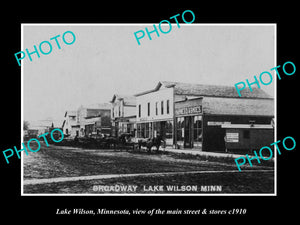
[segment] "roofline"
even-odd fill
[[[159,81],[155,88],[150,90],[145,91],[134,95],[135,97],[144,95],[150,93],[158,91],[162,85],[163,84]],[[165,86],[169,88],[171,87],[174,87],[174,85],[168,85],[170,86]]]
[[[146,91],[133,95],[136,97],[144,95],[150,93],[157,91],[158,90],[153,89],[151,90]]]
[[[173,102],[175,103],[183,102],[187,101],[191,101],[196,100],[203,99],[203,96],[201,96],[191,99],[187,99],[176,101]],[[194,96],[194,95],[193,94],[193,96]]]
[[[114,94],[112,100],[108,102],[112,103],[115,102],[116,98],[118,100],[123,100],[127,97],[134,97],[134,95],[125,95],[121,96],[123,95]]]
[[[208,95],[204,95],[188,94],[176,94],[175,92],[175,95],[182,96],[198,96],[199,98],[202,97],[202,98],[205,97],[220,98],[228,98],[243,99],[259,99],[270,100],[274,100],[274,98],[272,97],[266,98],[265,96],[264,98],[260,97],[242,97],[228,96],[224,96]]]
[[[116,98],[116,94],[114,94],[111,101],[108,102],[113,103],[114,102]]]
[[[114,93],[112,100],[110,102],[112,103],[116,101],[114,100],[121,100],[125,98],[120,96],[121,95],[115,94]]]
[[[212,114],[206,113],[205,112],[203,109],[203,114],[201,115],[208,116],[206,115],[215,116],[241,116],[256,117],[273,117],[274,119],[275,115],[260,115],[254,114],[256,115],[246,114],[214,114],[216,113]]]
[[[210,95],[206,95],[186,94],[181,94],[173,93],[176,95],[186,95],[191,96],[208,97],[213,97],[228,98],[245,99],[263,99],[274,100],[274,98],[270,96],[271,97],[247,97],[243,96],[239,97],[235,96],[222,96]],[[160,80],[154,89],[153,89],[138,93],[134,95],[132,95],[136,97],[140,96],[154,92],[158,91],[163,84]],[[176,83],[168,85],[164,86],[167,88],[171,88],[176,86]],[[207,85],[210,86],[216,86],[214,87],[220,86],[225,87],[229,87],[231,86],[219,85]]]

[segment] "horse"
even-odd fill
[[[109,146],[114,148],[115,150],[117,147],[122,148],[132,147],[134,150],[135,146],[135,143],[133,142],[131,142],[131,138],[133,135],[127,133],[123,133],[125,134],[122,134],[118,137],[107,137],[106,140]]]
[[[159,148],[162,144],[166,144],[165,143],[162,137],[160,136],[156,136],[158,137],[150,138],[149,138],[145,140],[140,140],[139,139],[138,144],[140,150],[142,146],[147,148],[149,153],[150,152],[151,152],[152,147],[155,146],[156,148],[156,152],[160,151],[159,150]]]

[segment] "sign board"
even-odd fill
[[[201,114],[202,112],[202,106],[200,105],[196,106],[185,107],[176,109],[175,110],[175,115],[177,116],[186,115],[197,114]]]
[[[140,121],[151,121],[151,118],[144,117],[140,117],[139,120]]]
[[[226,133],[226,142],[235,142],[235,143],[239,142],[239,133]]]
[[[231,124],[231,122],[227,122],[223,121],[225,122],[215,121],[208,121],[207,124],[209,126],[220,126],[224,124]]]

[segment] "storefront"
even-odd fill
[[[226,150],[227,152],[242,153],[251,153],[255,150],[257,151],[263,146],[268,146],[274,142],[274,126],[271,124],[224,124],[220,127],[225,130],[225,138],[224,138]],[[274,145],[273,148],[274,151]]]
[[[180,149],[185,148],[195,148],[200,149],[202,148],[203,120],[202,111],[202,107],[201,103],[203,98],[194,98],[196,99],[181,101],[175,103],[175,109],[176,135],[175,144],[176,148]]]
[[[136,131],[136,112],[135,110],[136,106],[135,97],[133,96],[125,95],[121,95],[115,94],[110,102],[111,102],[111,114],[112,130],[111,135],[117,137],[125,133],[135,135]]]
[[[270,124],[274,116],[274,99],[259,88],[247,93],[242,98],[237,95],[235,87],[228,86],[195,84],[176,82],[161,81],[152,89],[135,95],[136,99],[136,138],[151,138],[161,134],[167,145],[179,149],[196,149],[201,151],[220,152],[224,152],[229,148],[251,149],[254,145],[249,142],[247,138],[252,142],[256,142],[260,145],[265,142],[259,139],[264,138],[263,132],[267,132],[271,139],[272,131],[272,127],[266,131],[257,130],[252,129],[250,133],[245,129],[238,134],[226,128],[222,128],[222,125],[229,125],[242,124],[246,125],[253,124],[255,128],[257,126]],[[239,145],[236,144],[237,137],[243,138]],[[224,143],[228,137],[229,142]]]
[[[157,137],[159,134],[165,141],[167,146],[172,146],[173,144],[173,120],[165,120],[163,121],[149,121],[145,122],[137,123],[137,138],[150,138]]]
[[[116,118],[112,123],[113,128],[111,134],[116,137],[120,136],[120,135],[125,133],[135,135],[135,116],[130,117],[124,118],[125,117]]]

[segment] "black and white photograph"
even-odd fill
[[[21,25],[21,51],[17,57],[16,66],[21,63],[22,95],[22,140],[28,151],[21,151],[21,196],[28,196],[117,196],[166,196],[277,196],[277,169],[276,158],[278,154],[273,144],[276,140],[276,110],[277,92],[275,68],[278,64],[276,59],[277,27],[275,23],[235,23],[211,24],[187,23],[178,17],[179,24],[173,21],[160,23],[90,24],[47,24],[25,23]],[[290,73],[292,66],[286,64],[286,70]],[[187,11],[185,21],[191,21]],[[268,146],[263,152],[259,150],[264,146]]]
[[[199,2],[185,6],[176,2],[141,2],[133,4],[126,2],[114,2],[112,7],[106,2],[69,2],[41,2],[7,3],[3,8],[1,38],[2,61],[1,102],[0,158],[2,205],[0,212],[2,219],[11,223],[42,223],[71,224],[80,222],[98,224],[106,223],[129,224],[136,221],[162,223],[164,219],[170,224],[183,222],[210,223],[270,223],[297,219],[299,208],[294,202],[298,195],[298,152],[296,143],[298,131],[297,84],[297,6],[291,2],[270,3],[264,2]]]

